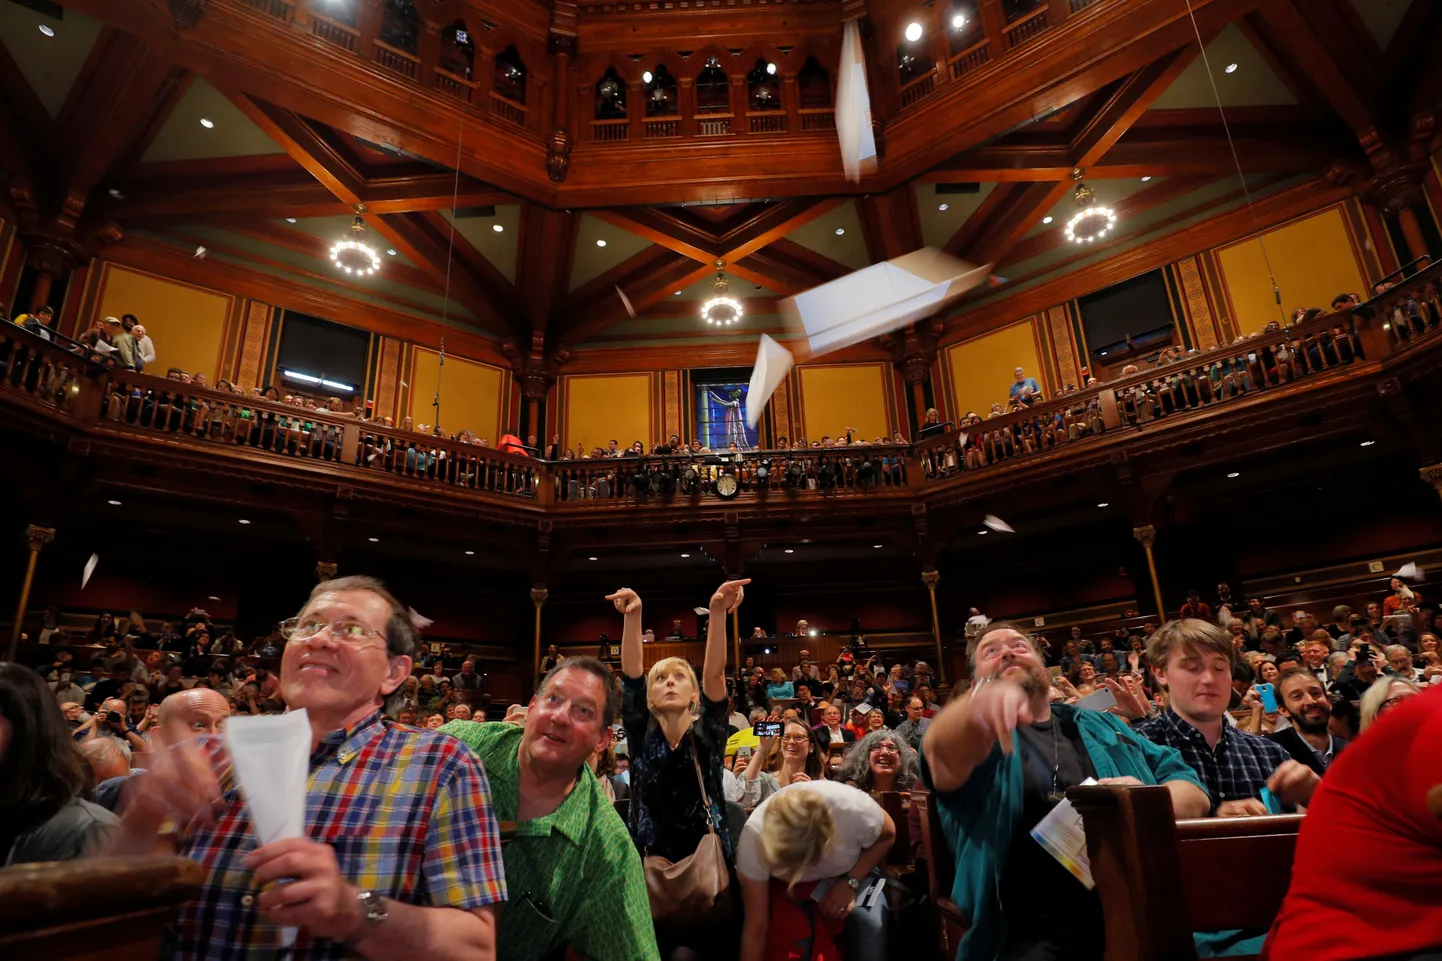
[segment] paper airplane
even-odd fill
[[[420,614],[413,608],[407,608],[411,622],[417,631],[423,631],[430,627],[434,622]]]
[[[696,606],[698,607],[693,608],[694,613],[700,616],[705,616],[709,614],[709,609],[705,607]]]
[[[848,181],[858,182],[864,172],[873,172],[877,166],[877,154],[872,125],[871,108],[859,28],[856,19],[844,23],[838,82],[835,121],[842,157],[843,170]]]
[[[92,554],[85,565],[82,576],[82,590],[86,587],[98,563],[99,557],[97,553]]]
[[[1423,571],[1415,562],[1408,562],[1401,567],[1393,576],[1403,578],[1409,581],[1420,581],[1424,580]]]
[[[615,288],[628,314],[631,319],[636,319],[637,313],[629,299],[618,285]]]
[[[794,365],[794,359],[791,353],[768,335],[762,333],[758,346],[758,351],[748,390],[746,405],[746,423],[751,429],[755,429],[770,397]]]
[[[1015,533],[1014,528],[998,517],[994,515],[988,514],[983,518],[983,523],[988,529],[999,532]]]
[[[193,259],[204,259],[207,253],[207,249],[203,246],[197,246],[193,255]]]

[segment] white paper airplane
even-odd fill
[[[835,121],[842,157],[843,171],[850,182],[858,182],[864,172],[873,172],[877,166],[877,154],[872,126],[871,108],[859,28],[856,19],[844,23],[838,82]]]
[[[629,299],[621,288],[617,285],[615,289],[619,296],[628,314],[631,319],[636,319],[637,313]]]
[[[746,406],[746,421],[749,428],[755,429],[771,396],[784,379],[795,362],[792,354],[768,335],[762,333],[758,346],[758,351],[748,390]]]
[[[1014,528],[1004,521],[995,515],[988,514],[984,517],[983,522],[984,526],[993,531],[1002,532],[1015,533]]]
[[[96,552],[92,554],[85,565],[82,576],[82,590],[86,587],[98,563],[99,556]]]

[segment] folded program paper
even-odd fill
[[[835,119],[845,176],[849,181],[858,182],[863,172],[873,172],[877,166],[877,154],[872,126],[871,108],[859,28],[856,19],[844,23],[838,83]]]
[[[249,811],[252,826],[261,845],[285,838],[304,837],[306,799],[312,734],[306,710],[301,709],[278,715],[236,716],[227,720],[224,730],[226,748],[231,758],[236,779]],[[294,943],[296,928],[281,929],[282,943],[288,946]]]
[[[758,351],[748,390],[746,405],[746,423],[751,429],[755,430],[769,399],[794,364],[794,359],[791,353],[768,335],[762,333],[758,346]]]

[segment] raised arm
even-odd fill
[[[622,671],[625,676],[634,678],[643,676],[642,635],[641,621],[642,603],[637,592],[628,588],[622,588],[605,599],[612,601],[618,612],[622,613],[624,617],[621,651],[621,661]]]
[[[725,701],[727,696],[725,677],[727,638],[727,616],[739,607],[744,599],[744,586],[752,582],[749,578],[725,581],[710,598],[707,637],[701,681],[703,694],[710,701]]]
[[[963,785],[975,769],[989,756],[994,745],[1000,742],[1003,751],[1010,754],[1013,733],[1018,724],[1031,722],[1031,714],[1027,695],[1016,682],[997,681],[982,684],[961,698],[949,702],[932,720],[922,745],[935,789],[939,792],[953,791]]]

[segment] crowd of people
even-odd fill
[[[376,580],[352,576],[319,584],[300,613],[246,644],[198,609],[153,631],[141,615],[102,615],[79,638],[46,610],[34,665],[0,664],[0,846],[6,864],[154,851],[163,824],[177,852],[202,862],[210,879],[199,900],[181,909],[167,937],[167,957],[200,957],[214,943],[274,950],[292,936],[297,956],[392,958],[419,948],[454,958],[549,958],[568,945],[586,958],[843,958],[860,961],[933,953],[927,902],[948,895],[969,919],[959,959],[1101,959],[1104,937],[1099,899],[1031,836],[1034,829],[1076,784],[1166,785],[1177,817],[1239,817],[1308,810],[1350,752],[1441,675],[1433,606],[1401,575],[1363,615],[1338,606],[1326,625],[1304,610],[1285,620],[1256,597],[1234,602],[1225,584],[1211,603],[1192,591],[1178,618],[1139,631],[1053,641],[974,613],[968,624],[970,679],[943,685],[927,662],[874,651],[857,635],[824,664],[802,649],[794,666],[765,668],[750,658],[728,670],[726,624],[744,601],[748,580],[727,580],[712,594],[702,664],[671,656],[645,666],[642,597],[626,587],[606,597],[622,620],[619,675],[600,660],[549,651],[534,699],[493,715],[477,663],[446,669],[447,651],[422,653],[415,617]],[[304,709],[313,732],[305,836],[260,844],[219,735],[232,717]],[[887,864],[915,862],[923,833],[914,797],[928,791],[956,867],[952,891],[929,892],[925,872],[887,871]],[[1255,953],[1265,931],[1201,933],[1205,953]],[[84,669],[75,667],[68,644],[99,648]],[[909,837],[912,850],[893,856],[898,837]],[[793,635],[814,637],[804,620]]]

